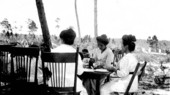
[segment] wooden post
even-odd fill
[[[78,30],[79,39],[80,41],[81,37],[80,27],[78,15],[77,8],[77,0],[75,0],[75,11],[77,24]]]
[[[43,4],[42,0],[36,0],[36,4],[38,13],[41,26],[43,36],[44,42],[45,43],[47,47],[47,51],[50,51],[50,47],[52,47],[50,36],[50,35],[47,23],[45,13]]]
[[[97,0],[94,0],[94,33],[95,39],[98,35],[98,26],[97,23],[98,25],[97,18]]]

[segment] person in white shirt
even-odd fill
[[[69,53],[76,52],[76,49],[72,46],[74,43],[75,37],[76,39],[76,34],[73,29],[65,29],[67,30],[63,30],[60,34],[60,36],[62,43],[61,45],[53,49],[51,49],[51,52],[56,52],[65,53]],[[86,89],[84,88],[81,80],[77,77],[77,92],[81,91],[80,94],[81,95],[87,95]],[[80,57],[80,54],[78,57],[78,69],[77,74],[80,75],[83,73],[83,63]],[[67,75],[75,74],[74,73],[75,68],[74,68],[73,64],[68,64],[66,68],[67,69],[67,73],[66,71]],[[64,85],[68,86],[72,86],[74,81],[72,77],[68,76],[65,77],[67,77],[66,80],[66,84]],[[49,81],[49,85],[50,87],[50,83]]]
[[[114,55],[111,49],[107,47],[107,45],[109,42],[109,41],[106,35],[104,34],[100,36],[99,36],[96,38],[98,47],[95,52],[94,51],[93,57],[95,61],[94,66],[94,67],[98,68],[97,67],[106,69],[110,70],[113,66],[112,63],[114,59]]]
[[[92,62],[93,64],[92,68],[93,67],[97,69],[100,68],[104,69],[111,70],[113,67],[112,63],[114,59],[114,55],[111,49],[107,47],[107,45],[109,42],[109,41],[106,35],[104,34],[100,36],[99,36],[95,39],[97,40],[97,44],[98,48],[95,50],[93,52],[91,56],[90,61],[94,61]],[[89,94],[90,92],[92,95],[95,94],[96,90],[96,80],[90,79],[86,79],[88,80],[82,80],[84,81],[84,85],[86,88]],[[104,84],[105,80],[107,77],[108,76],[103,76],[102,78],[101,76],[100,82],[100,86]]]
[[[114,92],[125,92],[126,89],[132,76],[131,72],[134,72],[136,66],[138,62],[136,57],[135,56],[133,52],[135,49],[135,43],[136,39],[135,36],[131,35],[124,35],[122,38],[122,50],[123,50],[125,54],[121,60],[119,61],[117,65],[118,65],[118,69],[114,69],[114,70],[117,74],[118,77],[120,77],[117,81],[113,80],[107,83],[102,86],[100,91],[101,93],[101,95],[110,95],[111,92],[112,94],[113,95]],[[136,76],[133,82],[131,87],[130,92],[136,92],[138,89],[138,77]]]

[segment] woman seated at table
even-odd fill
[[[111,63],[113,62],[114,56],[114,55],[111,49],[107,47],[107,45],[109,42],[109,41],[106,35],[104,34],[100,36],[99,36],[96,38],[98,47],[94,52],[93,54],[92,52],[92,55],[90,59],[89,64],[93,69],[93,67],[97,69],[98,68],[106,69],[109,70],[113,68],[113,65]],[[96,91],[97,90],[96,87],[96,80],[86,78],[88,79],[86,80],[82,80],[84,81],[84,85],[86,88],[89,94],[91,93],[93,95]],[[103,83],[104,85],[105,80],[107,77],[108,76],[103,76],[102,78],[101,76],[100,83],[100,87]]]
[[[61,45],[51,50],[51,52],[55,52],[66,53],[72,53],[76,52],[76,49],[72,48],[74,47],[72,46],[76,37],[76,34],[73,29],[70,28],[70,29],[63,30],[60,34],[60,36],[62,43]],[[81,95],[87,95],[86,89],[83,87],[82,82],[78,77],[77,79],[77,92],[81,91],[80,94]],[[79,55],[78,60],[78,70],[77,68],[78,72],[77,71],[78,75],[81,75],[83,72],[83,63]],[[75,70],[72,65],[73,64],[68,64],[67,68],[66,66],[67,72],[66,71],[67,75],[71,75],[74,74],[74,70]],[[72,77],[68,76],[66,76],[66,84],[64,85],[68,86],[72,86],[74,81]],[[49,80],[49,82],[49,87],[51,84]]]
[[[98,47],[94,53],[92,57],[93,59],[94,57],[95,63],[93,64],[94,68],[102,68],[110,70],[113,66],[112,63],[114,59],[114,55],[111,49],[107,47],[107,45],[109,42],[109,41],[106,35],[104,34],[100,36],[99,36],[96,38]]]
[[[118,69],[113,69],[116,73],[118,77],[120,77],[117,81],[113,80],[105,84],[101,87],[101,95],[110,95],[110,93],[117,92],[125,92],[126,89],[129,82],[131,78],[132,74],[130,74],[130,72],[134,72],[136,66],[138,62],[133,52],[135,49],[135,43],[136,39],[135,36],[131,35],[124,35],[122,38],[122,49],[125,53],[124,57],[121,59],[117,65],[118,65]],[[131,87],[130,92],[136,92],[138,89],[138,77],[135,77],[135,78]]]

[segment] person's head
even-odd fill
[[[82,52],[84,58],[88,58],[89,57],[89,53],[87,49],[83,49]]]
[[[135,50],[135,48],[136,44],[135,46],[136,37],[132,35],[123,35],[122,40],[122,50],[125,52],[131,52]]]
[[[85,54],[89,52],[88,51],[87,49],[83,49],[82,52],[83,53]]]
[[[69,29],[64,30],[59,34],[61,35],[59,35],[64,44],[71,45],[75,44],[74,43],[74,39],[75,41],[76,34],[73,29],[69,28]]]
[[[109,41],[106,35],[104,34],[100,36],[99,36],[96,38],[98,46],[100,50],[104,50],[109,42]]]

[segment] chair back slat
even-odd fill
[[[142,63],[140,66],[141,67],[140,71],[140,74],[138,76],[138,80],[140,81],[143,74],[144,74],[145,68],[147,64],[146,60],[143,65]]]
[[[52,75],[50,79],[49,80],[51,83],[51,85],[50,86],[58,90],[59,91],[69,91],[74,92],[74,95],[75,95],[76,91],[76,82],[77,68],[78,60],[77,62],[78,58],[77,59],[78,55],[78,50],[77,48],[77,52],[73,53],[65,53],[49,52],[42,52],[41,59],[42,57],[42,67],[45,68],[45,66],[49,68],[48,69],[52,72]],[[67,80],[66,82],[68,76],[72,79],[74,83],[70,86],[66,85]],[[74,74],[68,74],[69,71],[68,68],[69,64],[72,66],[70,67],[69,68],[74,68]],[[45,84],[46,86],[46,80],[48,80],[48,77],[43,70],[44,85]]]
[[[3,87],[8,85],[9,83],[10,85],[11,79],[10,77],[9,79],[9,76],[11,72],[12,71],[8,68],[11,63],[10,56],[11,52],[10,54],[11,48],[13,45],[0,45],[0,91],[2,86],[3,86]],[[4,85],[1,84],[2,82],[3,84]]]
[[[135,70],[131,78],[126,90],[124,94],[124,95],[128,95],[129,93],[129,91],[133,82],[134,79],[137,74],[138,70],[140,66],[140,64],[139,62],[136,66]]]
[[[12,47],[11,49],[13,50],[11,50],[14,56],[16,55],[19,56],[25,56],[26,55],[31,57],[35,57],[39,56],[39,47]]]
[[[1,68],[0,68],[2,72],[8,72],[8,71],[7,65],[12,62],[10,62],[10,60],[9,56],[10,58],[10,53],[12,45],[0,45],[0,64]]]
[[[13,67],[13,73],[15,73],[15,79],[20,80],[27,81],[25,82],[30,82],[31,74],[32,69],[34,72],[35,70],[34,75],[34,81],[32,82],[38,83],[37,76],[37,69],[38,69],[37,67],[39,55],[39,48],[37,47],[12,47],[11,50],[11,58],[13,66],[12,69]],[[33,66],[34,68],[31,67]]]

